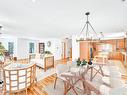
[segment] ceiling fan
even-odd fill
[[[0,26],[0,29],[2,29],[2,26]],[[0,31],[0,36],[2,34]]]

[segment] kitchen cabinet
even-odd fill
[[[89,60],[90,56],[90,43],[82,41],[81,43],[80,41],[80,60],[86,59],[84,60]]]
[[[125,48],[127,48],[127,38],[125,38]]]
[[[123,39],[117,39],[116,42],[116,49],[118,50],[126,48],[125,47],[125,40]]]
[[[123,56],[122,56],[121,52],[110,52],[109,55],[110,60],[118,60],[122,61],[123,60]]]
[[[127,56],[126,52],[121,52],[123,58],[122,63],[125,65],[123,66],[127,66]]]

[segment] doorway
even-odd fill
[[[62,43],[62,59],[68,59],[72,58],[72,40],[70,39],[66,39],[68,38],[64,39],[64,41]]]

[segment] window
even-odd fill
[[[34,53],[34,43],[29,43],[29,53]]]
[[[9,54],[14,54],[14,42],[8,42],[8,50]]]
[[[112,50],[112,45],[110,44],[102,44],[98,45],[98,51],[104,51],[111,52]]]

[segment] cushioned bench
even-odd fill
[[[43,55],[39,54],[36,54],[34,59],[30,59],[30,62],[34,63],[38,66],[44,69],[44,71],[45,71],[50,68],[54,67],[54,56],[50,54],[51,55],[47,54],[49,55],[45,54]]]

